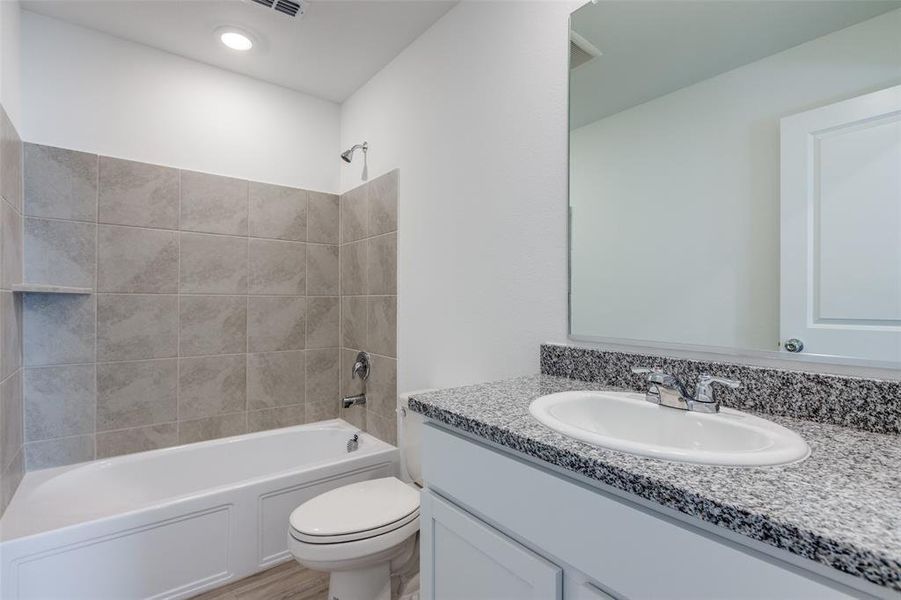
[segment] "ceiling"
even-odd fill
[[[892,0],[750,0],[733,2],[716,0],[607,0],[594,4],[587,4],[576,11],[571,21],[572,29],[603,53],[571,71],[570,126],[574,129],[684,87],[900,7],[901,2]]]
[[[305,3],[305,15],[294,18],[247,0],[26,0],[21,3],[24,9],[94,29],[169,52],[333,101],[342,102],[389,62],[452,7],[457,1],[311,0]],[[254,48],[244,54],[223,47],[214,32],[221,26],[235,26],[248,31],[255,40]]]

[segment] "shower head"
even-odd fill
[[[362,144],[357,144],[352,147],[341,154],[341,159],[347,163],[351,163],[353,156],[354,152],[358,149],[362,149],[364,156],[368,149],[368,143],[364,141]]]

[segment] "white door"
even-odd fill
[[[792,337],[802,341],[804,353],[857,357],[880,361],[901,362],[901,85],[781,119],[781,314],[780,333],[783,344]]]
[[[421,503],[421,569],[423,600],[560,600],[562,596],[562,570],[558,567],[510,539],[493,528],[427,491],[423,491]]]

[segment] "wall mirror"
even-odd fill
[[[600,1],[584,5],[572,14],[570,32],[570,334],[573,339],[748,354],[771,353],[885,367],[901,364],[901,2],[844,0],[760,1]]]

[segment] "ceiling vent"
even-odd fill
[[[252,2],[271,9],[291,17],[303,16],[305,7],[303,0],[249,0]]]
[[[570,69],[572,70],[591,61],[603,53],[593,45],[586,39],[574,31],[570,31]]]

